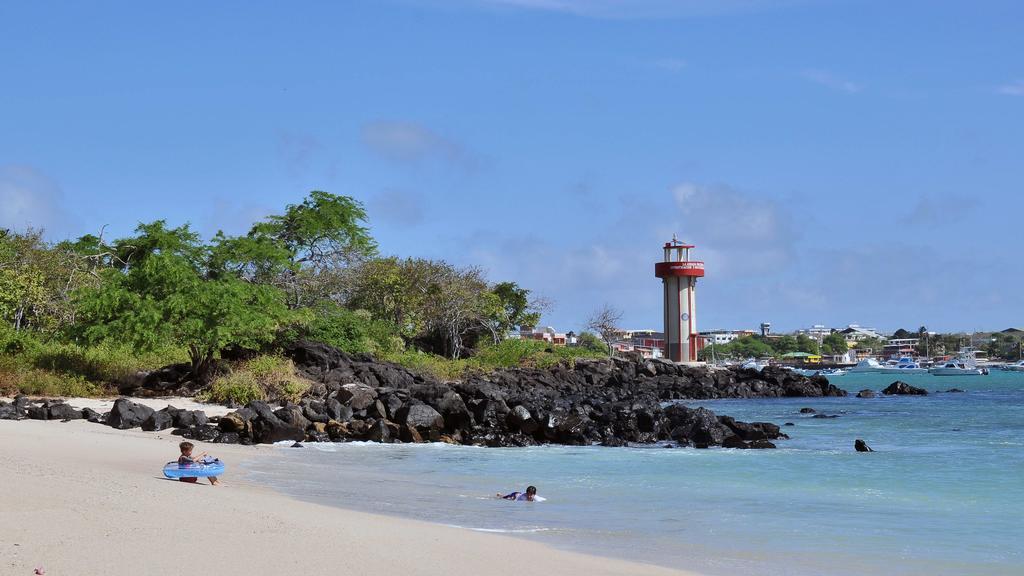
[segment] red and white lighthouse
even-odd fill
[[[663,280],[664,294],[664,311],[665,357],[677,362],[696,362],[699,350],[703,347],[703,342],[697,331],[695,293],[697,279],[704,276],[704,262],[690,259],[690,250],[695,247],[679,241],[673,236],[672,241],[664,245],[664,256],[662,261],[655,264],[655,275]]]

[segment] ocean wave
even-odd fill
[[[552,532],[558,529],[546,527],[524,528],[489,528],[466,526],[451,524],[444,524],[446,526],[478,532],[492,533],[513,534],[523,534],[547,532]]]

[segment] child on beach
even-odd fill
[[[540,502],[545,500],[543,497],[537,496],[537,491],[536,487],[531,485],[527,487],[526,491],[524,493],[520,492],[514,492],[504,495],[499,493],[495,496],[506,500],[521,501],[536,501]]]
[[[179,444],[181,454],[178,460],[178,465],[184,465],[201,463],[206,455],[205,452],[195,457],[191,456],[195,445],[186,441]],[[182,482],[196,483],[199,479],[195,477],[183,477],[179,479]],[[215,486],[219,484],[218,478],[212,476],[208,478],[211,485]]]

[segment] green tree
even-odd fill
[[[42,231],[30,229],[22,233],[0,230],[0,322],[6,323],[16,331],[28,329],[53,335],[74,321],[74,310],[70,301],[70,294],[77,286],[90,281],[79,259],[63,246],[50,246],[43,240]]]
[[[728,345],[730,349],[731,357],[740,358],[748,358],[752,357],[757,358],[766,356],[770,356],[774,353],[773,348],[759,338],[751,336],[744,336],[732,341]]]
[[[790,335],[783,335],[776,338],[770,338],[766,341],[772,348],[776,356],[780,356],[792,352],[798,351],[798,346],[796,338]]]
[[[799,334],[796,338],[797,351],[812,354],[819,354],[819,349],[818,342],[804,334]]]
[[[844,336],[840,332],[835,332],[825,337],[822,342],[822,353],[829,355],[840,355],[846,353],[848,349],[848,346]]]
[[[521,287],[514,282],[503,282],[496,284],[490,291],[499,298],[499,315],[496,320],[498,329],[503,335],[517,328],[536,326],[540,319],[540,312],[538,308],[538,304],[530,299],[530,290]]]
[[[302,203],[287,206],[284,215],[270,215],[265,221],[252,226],[249,236],[255,238],[269,238],[279,243],[288,251],[290,260],[295,264],[308,264],[316,266],[329,265],[338,254],[371,255],[376,253],[376,243],[363,223],[367,221],[367,215],[362,204],[353,198],[314,190]]]
[[[81,290],[77,300],[80,315],[79,334],[88,343],[111,341],[129,344],[143,351],[152,350],[164,343],[171,342],[188,350],[193,372],[199,379],[208,376],[212,362],[223,348],[233,345],[245,348],[257,348],[271,341],[287,315],[281,292],[273,287],[253,284],[234,277],[207,280],[183,255],[152,253],[124,273],[115,269],[104,270],[102,285]]]
[[[217,257],[226,267],[250,272],[256,275],[261,272],[274,277],[273,283],[287,292],[289,307],[296,308],[339,296],[344,289],[345,276],[342,272],[354,263],[376,254],[377,246],[365,224],[367,215],[362,204],[353,198],[314,190],[302,203],[287,206],[284,215],[272,215],[252,227],[245,241],[224,239],[217,243],[223,248]]]
[[[115,240],[113,249],[112,265],[123,270],[128,270],[143,263],[149,258],[156,255],[172,255],[183,259],[191,266],[197,268],[205,264],[207,257],[207,247],[202,244],[199,234],[191,230],[190,225],[185,224],[176,228],[168,228],[166,221],[161,219],[150,223],[140,223],[135,230],[135,236]],[[78,240],[78,246],[87,246],[92,242],[92,238],[84,237]],[[103,249],[97,239],[98,249]]]
[[[578,346],[592,352],[607,353],[607,348],[600,338],[591,332],[583,331],[577,337],[577,346]]]

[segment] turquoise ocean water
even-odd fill
[[[476,530],[510,533],[565,548],[717,574],[858,575],[1024,575],[1024,373],[994,372],[986,377],[903,376],[908,383],[934,391],[957,387],[967,392],[913,397],[856,398],[851,395],[864,388],[879,390],[894,380],[891,376],[847,374],[832,381],[852,394],[846,398],[689,401],[744,420],[795,424],[784,429],[793,438],[779,442],[779,450],[569,447],[557,446],[499,449],[437,445],[328,444],[297,449],[281,448],[280,457],[262,460],[248,470],[253,479],[298,498],[341,507],[414,518]],[[525,489],[534,483],[548,502],[529,504],[496,500],[494,493]],[[803,406],[841,417],[818,420],[798,413]],[[864,438],[876,453],[853,452],[854,438]]]

